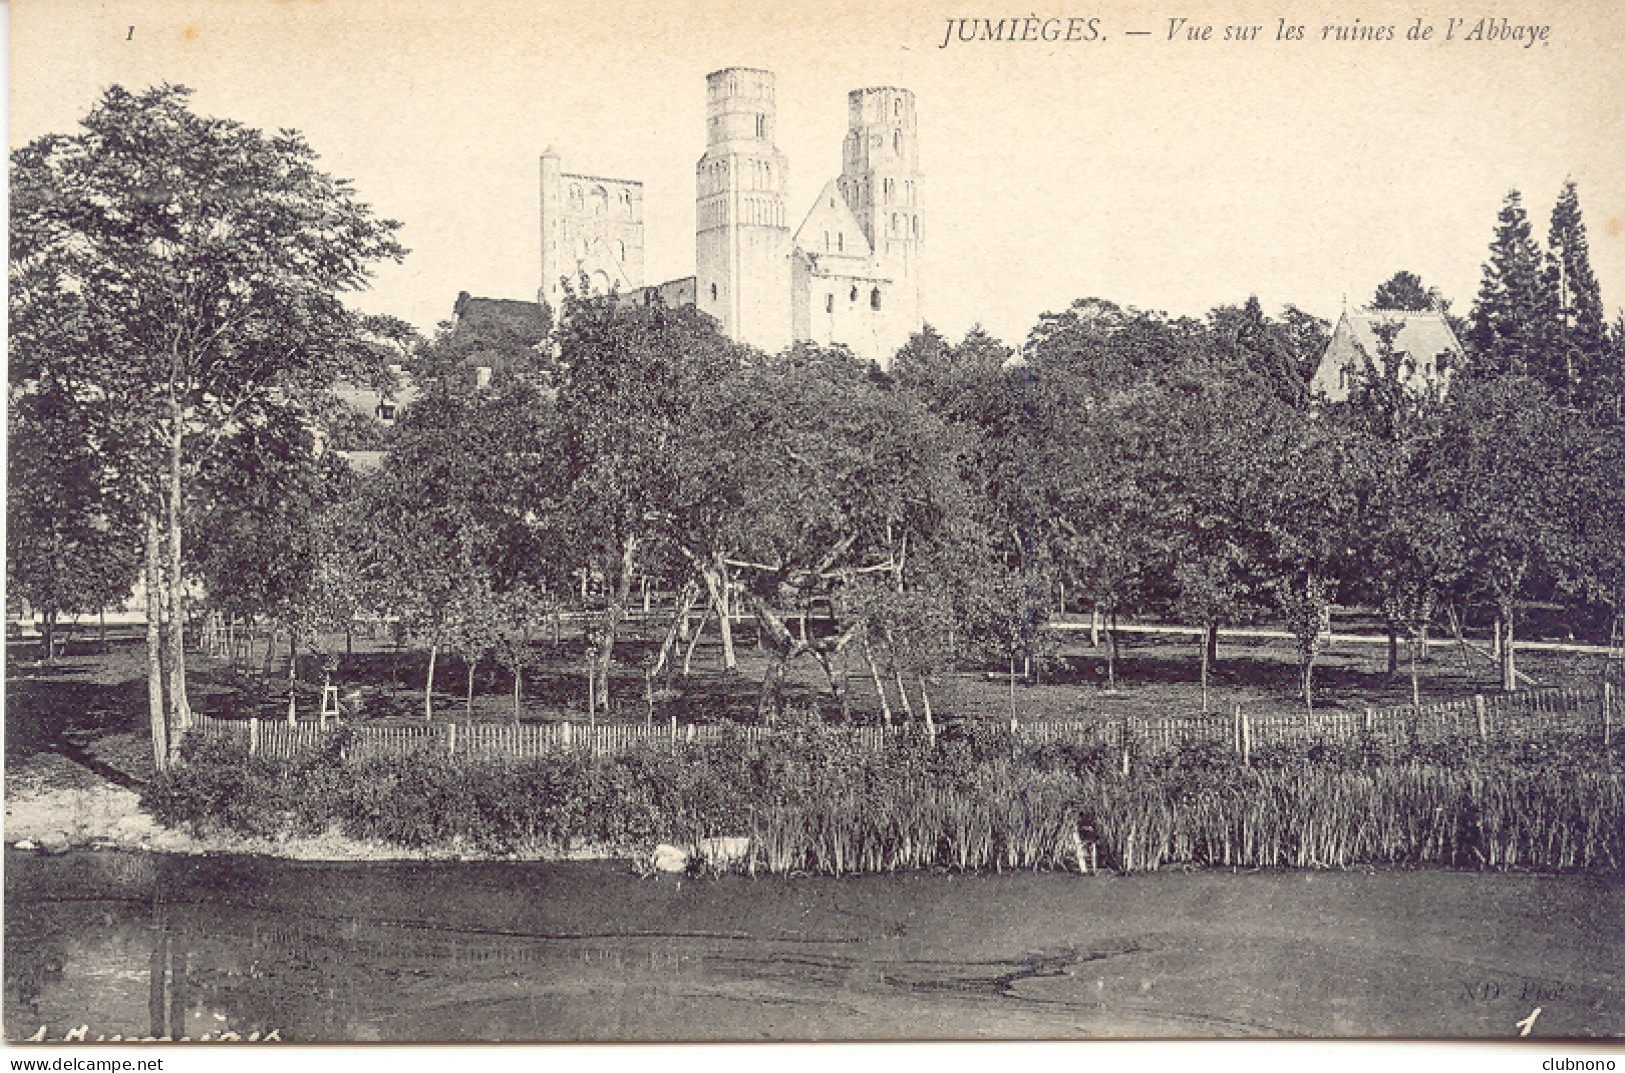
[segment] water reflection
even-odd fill
[[[102,854],[47,858],[7,855],[4,1028],[12,1040],[36,1033],[208,1038],[275,1034],[282,1040],[649,1040],[1277,1035],[1511,1036],[1531,980],[1545,997],[1540,1027],[1550,1033],[1593,1036],[1625,1030],[1625,901],[1618,886],[1582,879],[1440,873],[1177,875],[1120,879],[1051,875],[969,877],[935,874],[836,879],[641,881],[616,864],[355,865]]]

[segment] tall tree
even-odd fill
[[[1553,379],[1560,375],[1560,400],[1591,412],[1607,397],[1617,375],[1616,358],[1608,344],[1607,329],[1599,286],[1590,265],[1588,240],[1573,179],[1566,181],[1552,212],[1548,241],[1548,279],[1555,290],[1557,354],[1552,357]]]
[[[663,306],[624,306],[613,296],[585,298],[569,296],[557,335],[559,350],[558,428],[554,447],[561,512],[575,528],[580,566],[603,577],[606,597],[591,658],[593,692],[599,705],[607,705],[613,655],[634,581],[670,527],[670,494],[681,462],[679,449],[695,410],[738,367],[741,352],[717,332],[713,321],[689,307],[672,311]]]
[[[393,237],[397,224],[376,218],[345,183],[319,170],[315,152],[292,130],[269,135],[232,121],[198,116],[189,109],[189,90],[167,85],[136,94],[116,86],[106,90],[74,135],[48,135],[13,153],[12,274],[49,282],[25,293],[64,306],[85,326],[79,360],[95,370],[96,385],[142,431],[128,464],[139,482],[149,579],[149,675],[155,738],[165,737],[165,686],[169,721],[183,730],[190,723],[181,618],[183,543],[189,486],[202,456],[255,412],[298,404],[330,384],[339,370],[363,360],[356,341],[358,320],[341,304],[340,294],[364,285],[371,263],[405,254]]]
[[[1551,385],[1551,348],[1557,302],[1518,190],[1512,190],[1505,199],[1483,271],[1482,282],[1471,313],[1468,340],[1475,357],[1469,369],[1477,376],[1532,376]]]

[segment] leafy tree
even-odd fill
[[[557,404],[559,422],[553,451],[559,511],[575,534],[576,562],[604,578],[606,605],[594,635],[598,642],[591,656],[594,697],[608,705],[610,668],[634,581],[671,526],[670,493],[683,463],[680,448],[696,409],[737,366],[741,353],[717,332],[713,322],[692,308],[622,306],[614,297],[584,298],[570,295],[558,333],[560,371]]]
[[[8,410],[7,535],[7,592],[26,601],[39,616],[43,657],[48,664],[55,659],[57,622],[60,615],[98,611],[120,604],[130,594],[140,559],[139,523],[130,500],[131,490],[118,469],[119,450],[105,442],[105,434],[117,425],[117,417],[101,412],[106,404],[73,385],[39,380],[15,395]]]
[[[1429,460],[1429,478],[1438,489],[1459,529],[1466,567],[1465,580],[1489,596],[1497,609],[1502,688],[1512,692],[1518,684],[1513,645],[1517,602],[1531,578],[1552,566],[1570,539],[1565,524],[1579,507],[1572,498],[1585,485],[1574,464],[1585,453],[1576,449],[1575,438],[1586,430],[1575,426],[1541,385],[1526,378],[1503,378],[1495,381],[1468,384],[1453,393],[1438,443]]]
[[[298,405],[365,358],[356,344],[358,323],[338,297],[364,284],[371,262],[402,257],[393,222],[377,219],[346,184],[321,172],[304,138],[288,130],[271,136],[231,121],[201,117],[188,110],[189,90],[165,85],[136,95],[116,86],[105,91],[76,134],[45,136],[12,154],[12,278],[24,280],[23,303],[43,302],[81,328],[77,353],[102,395],[138,429],[126,464],[139,484],[149,578],[149,693],[156,750],[168,739],[168,720],[183,730],[189,723],[181,611],[184,514],[200,456],[258,412]],[[60,359],[62,350],[25,355],[24,362]]]
[[[1409,271],[1401,270],[1378,286],[1369,307],[1375,310],[1418,311],[1429,311],[1444,304],[1437,288],[1426,287],[1418,275]]]
[[[522,586],[558,587],[564,568],[564,538],[553,525],[548,448],[556,431],[552,410],[533,388],[514,381],[499,391],[436,392],[416,400],[403,414],[384,468],[366,484],[367,508],[362,523],[368,542],[365,584],[384,609],[398,615],[429,645],[430,663],[424,698],[425,719],[431,718],[434,674],[440,651],[450,645],[474,662],[495,644],[497,597]]]

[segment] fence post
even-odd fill
[[[255,755],[259,752],[261,731],[259,718],[257,716],[252,718],[250,722],[249,749],[249,755]]]
[[[447,752],[448,758],[455,755],[457,736],[457,723],[454,721],[447,724]]]
[[[1242,759],[1244,764],[1250,764],[1250,747],[1251,743],[1250,724],[1250,717],[1243,711],[1240,715],[1240,720],[1242,747]]]
[[[1234,750],[1238,756],[1242,754],[1241,723],[1241,702],[1235,702],[1232,726],[1232,742]]]
[[[1481,741],[1487,741],[1487,716],[1485,700],[1483,694],[1475,693],[1473,698],[1475,715],[1478,734]]]
[[[562,730],[561,738],[563,749],[568,752],[572,747],[572,724],[567,720],[559,724]]]

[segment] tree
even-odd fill
[[[1545,268],[1518,191],[1507,194],[1484,269],[1481,286],[1472,309],[1467,339],[1475,356],[1470,371],[1477,376],[1532,376],[1561,391],[1566,374],[1551,367],[1550,359],[1556,304],[1551,279]]]
[[[1496,607],[1502,688],[1512,692],[1518,685],[1513,642],[1517,602],[1531,577],[1554,564],[1568,540],[1567,522],[1576,508],[1570,497],[1584,482],[1573,469],[1586,452],[1577,448],[1575,437],[1586,432],[1569,421],[1543,386],[1527,378],[1503,378],[1495,381],[1468,384],[1453,393],[1441,434],[1428,462],[1429,474],[1459,527],[1468,581],[1489,596]]]
[[[425,720],[432,718],[432,689],[439,652],[450,645],[474,662],[493,645],[498,597],[522,586],[557,587],[566,568],[564,536],[555,529],[548,447],[556,433],[555,416],[542,395],[523,382],[512,381],[500,389],[437,392],[421,397],[404,411],[383,468],[366,483],[367,509],[361,520],[368,543],[368,587],[385,610],[398,614],[429,647],[430,661],[424,696]]]
[[[7,533],[7,591],[25,600],[39,617],[43,658],[48,664],[55,659],[57,622],[60,615],[99,611],[120,604],[131,592],[139,561],[139,524],[130,499],[131,490],[116,466],[120,451],[105,441],[107,430],[116,426],[116,417],[102,412],[106,402],[83,394],[71,384],[39,380],[15,395],[8,410]]]
[[[1412,272],[1401,270],[1378,286],[1369,307],[1375,310],[1414,311],[1423,312],[1444,306],[1437,288],[1425,287],[1420,277]]]
[[[593,635],[598,641],[590,655],[593,710],[609,704],[610,668],[635,577],[671,527],[671,492],[683,462],[681,447],[696,410],[738,366],[742,353],[717,332],[714,322],[691,307],[624,306],[612,295],[590,299],[569,295],[557,337],[559,352],[558,428],[551,452],[557,466],[555,481],[560,515],[575,534],[574,561],[604,579],[605,607]]]
[[[138,483],[148,574],[149,695],[156,749],[168,736],[168,722],[183,730],[189,725],[181,612],[183,541],[188,492],[201,459],[254,414],[301,404],[365,357],[356,343],[358,322],[338,297],[365,284],[372,262],[404,256],[393,237],[397,224],[376,218],[347,185],[318,170],[315,154],[297,132],[264,133],[231,121],[201,117],[188,110],[190,91],[168,84],[135,95],[117,86],[107,89],[74,135],[48,135],[13,153],[12,274],[28,281],[23,300],[47,302],[83,327],[76,359],[92,369],[97,389],[137,428],[127,464]]]
[[[1586,231],[1581,215],[1575,182],[1567,179],[1551,216],[1547,255],[1547,277],[1555,292],[1556,346],[1560,352],[1552,358],[1553,375],[1561,374],[1561,400],[1594,413],[1616,385],[1618,358],[1609,344],[1599,285],[1591,269]]]

